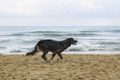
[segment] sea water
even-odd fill
[[[0,53],[7,54],[21,53],[25,53],[33,50],[34,46],[36,45],[39,40],[50,39],[56,40],[59,41],[63,40],[67,38],[74,38],[79,41],[78,42],[77,45],[73,45],[64,51],[67,53],[103,53],[120,53],[120,26],[0,26]]]

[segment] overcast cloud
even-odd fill
[[[0,26],[21,26],[21,25],[26,26],[41,26],[45,25],[50,26],[55,25],[53,26],[64,25],[75,25],[79,26],[86,25],[114,25],[119,26],[120,24],[120,0],[1,0],[0,3]]]

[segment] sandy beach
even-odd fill
[[[58,56],[56,56],[53,62],[46,62],[41,59],[40,55],[36,55],[31,57],[26,57],[23,55],[0,55],[0,80],[120,80],[120,55],[105,55],[81,54],[64,54],[64,60],[60,61],[56,61],[56,58],[57,60]],[[50,55],[46,56],[49,57],[50,57]]]

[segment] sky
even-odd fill
[[[120,0],[0,0],[0,26],[120,26]]]

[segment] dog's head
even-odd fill
[[[69,38],[65,40],[71,44],[76,45],[76,44],[78,41],[72,38]]]

